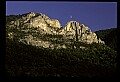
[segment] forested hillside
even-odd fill
[[[14,42],[10,40],[8,38],[6,41],[6,66],[5,64],[6,70],[6,76],[23,76],[42,77],[82,77],[97,77],[114,78],[117,63],[116,60],[117,52],[106,46],[107,45],[92,43],[94,44],[87,45],[86,43],[86,49],[77,48],[75,49],[56,49],[42,48],[38,48],[34,46],[28,45],[22,44],[24,43]],[[79,43],[76,44],[83,45],[85,44]]]
[[[100,39],[101,37],[101,41],[102,39],[105,43],[107,45],[115,50],[117,50],[117,28],[110,28],[112,29],[100,30],[95,32]]]

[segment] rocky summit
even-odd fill
[[[79,22],[75,21],[69,21],[66,25],[65,27],[62,27],[59,21],[59,20],[54,19],[50,19],[49,17],[44,14],[40,13],[29,12],[21,15],[14,15],[12,18],[14,19],[11,19],[11,16],[7,16],[6,19],[6,37],[12,40],[18,41],[28,45],[31,45],[46,48],[53,48],[51,49],[58,48],[71,48],[71,45],[75,42],[81,42],[85,43],[90,44],[94,42],[95,43],[103,43],[104,45],[104,41],[101,41],[101,39],[97,37],[97,35],[93,32],[88,27],[83,24],[79,24]],[[83,47],[79,46],[81,47],[79,48],[85,48]]]

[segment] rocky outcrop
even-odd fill
[[[56,33],[56,30],[54,29],[60,29],[61,27],[61,25],[59,21],[55,19],[51,19],[47,16],[44,14],[40,13],[40,14],[32,12],[29,12],[29,13],[22,15],[21,18],[17,19],[19,20],[12,21],[10,22],[10,26],[13,27],[15,27],[19,29],[20,28],[25,28],[23,29],[28,28],[37,28],[38,31],[39,29],[42,30],[40,29],[44,30],[45,33],[49,34]]]
[[[27,36],[26,36],[22,39],[19,40],[19,42],[23,42],[25,44],[36,46],[46,48],[52,48],[50,49],[58,48],[56,49],[62,48],[66,48],[65,44],[62,45],[58,44],[54,44],[51,42],[46,40],[46,41],[43,40],[39,38],[35,37],[31,36],[33,35],[29,35]]]
[[[60,28],[61,28],[60,22],[58,20],[52,19],[53,20],[48,20],[46,21],[48,25],[49,24],[51,27]]]
[[[85,42],[89,44],[94,43],[92,42],[99,43],[104,43],[103,40],[102,42],[100,38],[98,39],[96,34],[92,32],[91,31],[90,29],[83,24],[79,24],[79,23],[75,21],[71,21],[67,23],[65,27],[64,31],[61,32],[61,34],[65,34],[67,39],[72,39],[76,41]]]
[[[55,19],[51,19],[47,16],[44,14],[40,13],[29,12],[31,13],[27,13],[20,16],[22,17],[17,19],[18,20],[13,20],[8,24],[6,29],[8,29],[10,30],[6,32],[8,32],[7,35],[8,38],[11,39],[17,38],[18,41],[30,45],[41,47],[48,48],[53,48],[51,49],[58,48],[70,48],[71,43],[76,42],[74,41],[81,42],[82,42],[90,44],[94,42],[97,43],[103,43],[104,45],[104,41],[101,41],[101,39],[97,37],[98,36],[89,29],[91,28],[89,28],[83,24],[80,24],[76,21],[69,21],[64,28],[60,28],[62,27],[59,21]],[[82,46],[79,48],[84,48],[84,46]]]

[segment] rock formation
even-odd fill
[[[91,30],[83,24],[80,24],[76,21],[69,21],[63,29],[59,21],[55,19],[51,19],[47,16],[45,14],[39,13],[30,12],[28,13],[19,16],[21,17],[16,20],[13,20],[8,24],[6,28],[8,30],[9,28],[9,31],[7,31],[7,38],[12,39],[16,39],[20,42],[22,42],[29,45],[37,46],[47,48],[53,48],[51,49],[58,48],[67,48],[66,43],[71,43],[75,41],[80,42],[84,42],[90,44],[94,42],[97,43],[103,43],[104,45],[104,41],[101,41],[101,39],[96,37],[98,36],[95,33],[91,32]]]
[[[95,33],[91,32],[91,30],[83,24],[79,24],[79,23],[75,21],[71,21],[67,23],[65,27],[64,32],[61,33],[66,35],[66,38],[70,39],[74,39],[76,41],[85,42],[89,44],[94,43],[92,42],[99,43],[103,43],[105,42],[101,41],[100,37],[99,39],[97,39],[97,35]]]

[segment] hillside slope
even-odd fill
[[[14,42],[8,39],[7,38],[6,49],[6,62],[5,66],[6,70],[6,76],[19,76],[24,77],[22,76],[40,77],[80,77],[80,78],[84,77],[88,77],[109,78],[114,78],[115,76],[116,64],[117,66],[116,60],[117,52],[104,45],[100,44],[86,44],[87,49],[58,49],[40,48],[34,46],[28,45],[18,42]]]
[[[112,29],[100,30],[95,32],[100,39],[101,37],[101,41],[102,39],[105,43],[107,45],[115,50],[117,50],[117,28],[110,28]]]

